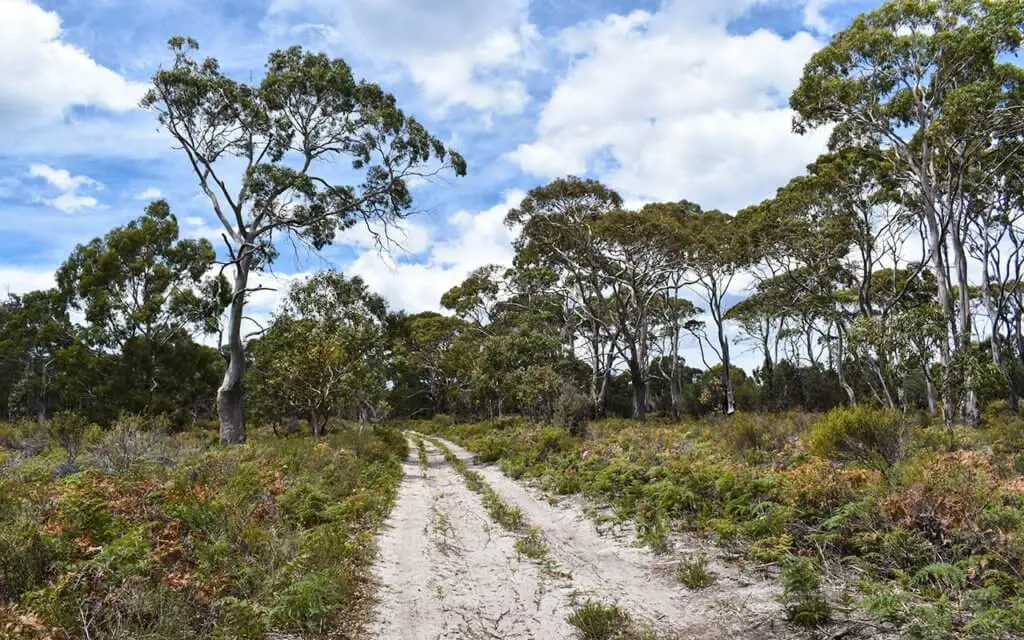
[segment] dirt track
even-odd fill
[[[599,534],[577,501],[565,500],[554,506],[539,491],[505,476],[496,467],[471,465],[508,505],[520,508],[528,524],[539,528],[547,545],[549,561],[539,563],[519,555],[514,548],[516,537],[490,520],[477,494],[473,494],[438,449],[427,443],[429,468],[422,470],[414,446],[404,466],[405,475],[396,505],[379,540],[380,559],[374,571],[380,583],[379,604],[367,637],[384,639],[487,638],[559,639],[575,637],[565,619],[575,604],[591,599],[620,605],[636,620],[657,632],[658,638],[777,638],[792,636],[774,622],[780,618],[776,583],[764,577],[744,574],[710,555],[711,569],[718,575],[716,583],[707,589],[689,590],[678,582],[674,569],[681,558],[691,555],[684,540],[680,553],[658,557],[626,540]],[[467,462],[473,456],[451,443],[442,443]]]

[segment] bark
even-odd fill
[[[968,262],[959,228],[955,228],[951,236],[954,253],[959,291],[959,306],[957,320],[958,337],[955,344],[958,353],[967,353],[970,347],[972,326],[970,304],[970,285],[968,277]],[[968,374],[964,381],[965,389],[962,414],[965,423],[972,426],[979,424],[980,420],[980,415],[975,376]]]
[[[837,355],[835,363],[835,367],[838,379],[841,386],[847,394],[849,405],[852,407],[857,404],[855,391],[846,378],[845,371],[845,352],[844,331],[842,327],[837,324]]]
[[[644,421],[646,417],[646,405],[647,387],[640,364],[636,359],[631,358],[629,362],[629,368],[631,376],[631,385],[633,397],[633,419],[641,421]]]
[[[236,272],[233,285],[233,293],[228,322],[228,365],[221,385],[218,391],[217,404],[220,423],[220,439],[223,444],[240,444],[245,442],[244,403],[243,384],[245,369],[245,359],[243,338],[241,333],[248,277],[251,264],[251,257],[245,254],[236,264]]]
[[[724,327],[724,323],[719,314],[716,314],[715,319],[717,326],[718,338],[721,351],[723,368],[722,379],[725,396],[725,405],[724,407],[726,415],[732,415],[735,411],[735,407],[731,373],[731,363],[728,340],[725,334]]]

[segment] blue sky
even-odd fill
[[[52,284],[52,272],[74,246],[138,215],[151,196],[166,196],[187,235],[216,238],[216,222],[183,161],[149,115],[134,106],[155,68],[170,61],[164,46],[169,35],[190,35],[233,76],[258,79],[268,51],[297,43],[345,58],[360,76],[377,81],[397,96],[401,105],[465,154],[470,164],[469,177],[417,187],[415,194],[421,214],[408,223],[402,249],[382,256],[359,230],[319,256],[286,250],[271,280],[282,281],[328,265],[362,275],[395,306],[417,311],[436,307],[440,295],[478,265],[510,260],[509,231],[502,226],[503,214],[530,188],[569,172],[601,178],[633,203],[684,198],[729,211],[765,199],[823,149],[824,133],[802,137],[792,134],[786,101],[807,58],[854,15],[878,3],[855,0],[487,0],[0,0],[0,184],[0,290],[18,292]],[[276,298],[270,292],[253,301],[258,311],[270,313]]]

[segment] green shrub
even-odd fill
[[[711,586],[715,581],[715,575],[707,569],[708,563],[707,557],[702,554],[693,560],[684,560],[680,562],[677,574],[680,582],[685,586],[691,589],[702,589]]]
[[[579,635],[582,640],[612,640],[630,638],[633,624],[628,612],[616,605],[607,605],[597,602],[589,601],[574,610],[566,619],[568,623],[577,629]]]
[[[780,600],[785,606],[788,619],[799,626],[816,626],[828,621],[831,615],[831,609],[821,589],[818,571],[813,561],[808,558],[792,557],[783,570],[781,577],[784,588]]]
[[[81,416],[72,412],[65,411],[56,414],[47,421],[47,432],[52,440],[56,441],[65,450],[68,460],[73,462],[78,454],[89,426],[89,422]]]
[[[554,422],[574,436],[581,437],[585,435],[593,410],[591,399],[579,392],[573,385],[566,384],[562,388],[555,402]]]
[[[815,454],[832,460],[857,463],[886,472],[903,457],[909,434],[909,427],[904,417],[896,411],[878,409],[862,405],[851,408],[836,408],[825,415],[811,430],[808,436],[808,445]]]
[[[277,628],[296,631],[323,634],[328,630],[341,611],[344,604],[352,598],[356,589],[350,576],[340,571],[322,570],[309,573],[285,586],[276,597],[269,609],[270,623]]]
[[[215,604],[217,615],[217,622],[213,636],[214,640],[265,640],[267,632],[267,618],[266,613],[262,608],[253,602],[230,596],[218,600]]]
[[[785,417],[778,415],[755,414],[744,412],[737,412],[731,416],[723,418],[715,422],[712,428],[715,435],[727,444],[732,450],[740,453],[761,452],[781,449],[793,432],[793,426]]]
[[[37,524],[22,520],[14,522],[5,522],[0,528],[0,601],[18,601],[24,593],[42,585],[48,577],[54,557],[53,549]]]

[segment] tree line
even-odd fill
[[[124,410],[172,413],[181,421],[216,412],[225,443],[245,440],[245,410],[285,427],[301,416],[317,431],[336,415],[362,420],[447,413],[469,417],[523,413],[546,421],[570,411],[643,418],[652,411],[673,415],[871,403],[940,415],[945,422],[977,424],[987,403],[998,399],[1017,412],[1024,368],[1024,201],[1022,69],[1014,60],[1021,47],[1024,4],[1018,0],[893,0],[858,17],[810,60],[791,99],[796,136],[824,127],[831,134],[826,152],[769,199],[730,215],[683,199],[626,210],[621,195],[598,181],[569,176],[535,188],[506,218],[517,233],[513,265],[481,267],[440,300],[449,314],[394,312],[359,279],[329,271],[295,287],[274,322],[254,336],[243,332],[252,273],[271,266],[285,237],[318,251],[356,223],[391,226],[415,211],[407,181],[443,174],[466,175],[466,163],[373,83],[356,80],[345,62],[295,48],[271,53],[262,81],[248,85],[223,75],[215,58],[198,59],[194,40],[172,38],[173,64],[157,72],[143,103],[173,137],[223,228],[222,256],[207,241],[177,240],[177,226],[165,202],[152,203],[142,218],[76,250],[58,273],[56,290],[10,297],[0,308],[0,412],[44,416],[58,406],[100,417]],[[757,351],[761,365],[749,374],[732,365],[738,345]],[[683,344],[698,346],[702,362],[687,362],[679,355]],[[194,342],[200,334],[221,336],[219,351]]]

